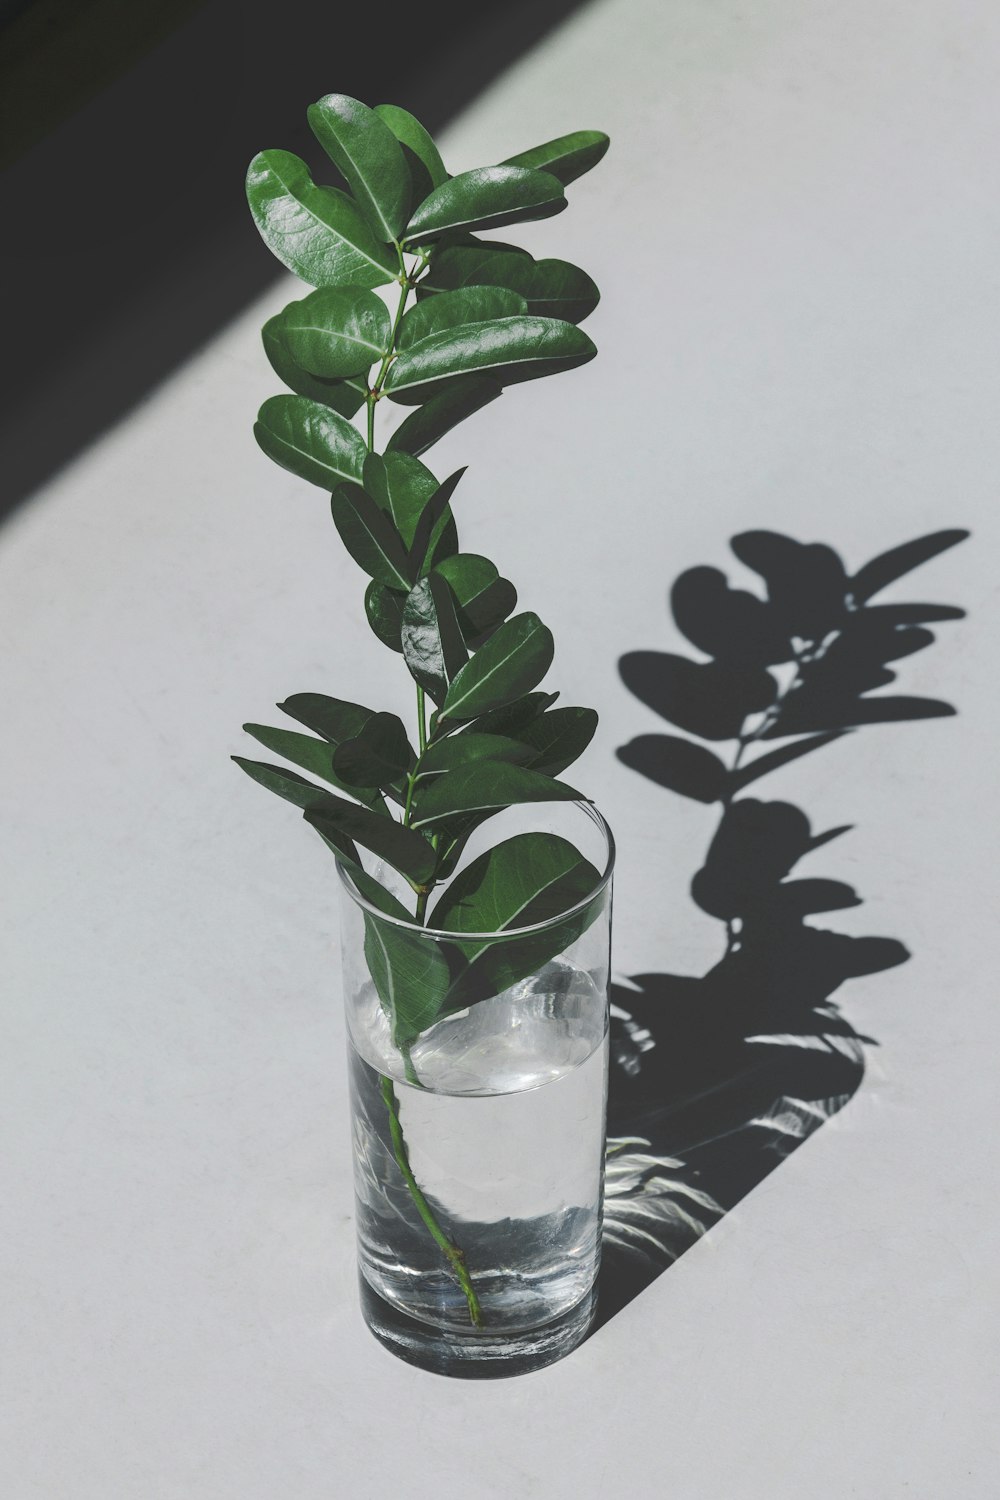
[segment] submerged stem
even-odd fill
[[[398,1103],[392,1081],[384,1076],[381,1081],[381,1090],[388,1112],[395,1159],[418,1211],[432,1237],[447,1258],[465,1296],[472,1324],[477,1328],[483,1325],[482,1310],[466,1266],[464,1252],[451,1241],[439,1224],[428,1202],[416,1181],[411,1168],[399,1118]]]

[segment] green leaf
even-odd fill
[[[408,592],[413,582],[407,557],[402,541],[391,522],[374,501],[359,484],[339,485],[332,495],[331,506],[334,522],[348,552],[365,572],[377,582]]]
[[[382,1006],[390,1022],[392,1042],[397,1048],[409,1044],[438,1019],[450,981],[450,971],[440,943],[416,931],[396,926],[370,913],[365,913],[365,957]]]
[[[491,711],[477,718],[469,729],[462,730],[460,738],[472,732],[518,737],[523,727],[535,720],[557,701],[559,693],[534,692],[526,695],[509,704]]]
[[[438,1008],[443,1015],[493,996],[540,969],[576,941],[599,914],[602,905],[596,894],[602,876],[569,842],[555,835],[537,832],[515,835],[477,858],[457,876],[439,899],[432,916],[433,927],[461,933],[511,933],[509,938],[499,941],[463,942],[447,945],[454,977]],[[518,929],[546,922],[553,924],[540,931],[517,936]],[[574,910],[592,894],[596,897],[580,910]]]
[[[502,394],[501,385],[486,376],[468,376],[449,383],[445,388],[414,411],[403,421],[389,439],[386,451],[403,451],[418,456],[423,453],[460,422]]]
[[[432,574],[417,583],[408,595],[403,611],[401,637],[404,658],[413,679],[427,691],[436,704],[442,704],[452,680],[466,664],[468,656],[449,586],[443,579]]]
[[[516,804],[565,800],[582,800],[579,792],[562,782],[510,762],[470,762],[438,777],[418,793],[416,809],[412,816],[411,826],[415,829],[437,824],[458,814],[502,809]]]
[[[350,878],[363,898],[390,917],[410,923],[414,921],[413,914],[408,911],[401,901],[360,865],[350,870]]]
[[[410,547],[411,561],[416,565],[419,576],[424,576],[432,567],[457,553],[457,534],[450,506],[451,498],[466,470],[465,465],[447,478],[433,493],[420,514]]]
[[[406,549],[411,549],[420,518],[430,500],[440,490],[439,482],[432,472],[411,455],[392,451],[383,456],[373,453],[366,458],[363,471],[364,488],[386,515],[390,518]]]
[[[522,248],[469,235],[461,238],[458,244],[448,243],[437,247],[427,271],[417,286],[417,299],[431,298],[443,292],[462,288],[472,280],[485,261],[500,253],[523,260],[528,266],[534,263],[531,254]]]
[[[373,292],[354,287],[323,287],[288,305],[278,317],[280,333],[295,362],[314,375],[329,378],[342,378],[363,374],[387,352],[391,339],[391,318],[384,304]]]
[[[465,284],[467,288],[484,285],[506,288],[521,295],[527,304],[527,312],[533,315],[556,318],[577,324],[593,312],[600,300],[599,290],[588,274],[569,262],[557,259],[544,259],[537,262],[509,252],[484,255],[477,268],[470,271]]]
[[[476,858],[440,896],[433,910],[430,926],[459,933],[498,933],[551,920],[593,893],[600,882],[600,872],[568,841],[552,833],[532,832],[515,835]]]
[[[333,766],[336,773],[349,788],[355,785],[374,785],[391,790],[402,801],[402,785],[416,759],[402,722],[395,714],[381,712],[373,715],[363,726],[355,737],[342,741],[333,754]]]
[[[371,629],[382,643],[398,653],[402,652],[401,632],[402,620],[402,610],[407,596],[373,580],[369,584],[365,594],[365,610]]]
[[[296,393],[331,408],[346,418],[352,417],[366,400],[367,388],[365,382],[351,379],[339,380],[326,380],[310,373],[295,362],[288,350],[281,333],[281,314],[266,321],[262,329],[262,340],[268,360],[280,379]]]
[[[400,353],[388,371],[384,389],[392,398],[405,404],[418,404],[438,393],[449,378],[470,373],[488,374],[502,385],[540,377],[583,364],[595,356],[596,348],[587,335],[571,324],[552,319],[521,315],[478,324],[470,324],[434,335]]]
[[[344,192],[314,184],[305,163],[293,153],[270,149],[256,155],[247,173],[247,198],[257,226],[268,248],[284,265],[312,286],[351,285],[370,288],[392,281],[398,273],[397,255],[376,241],[358,208]]]
[[[364,725],[374,716],[374,711],[352,702],[314,693],[293,694],[277,705],[280,710],[315,732],[335,746],[359,734]]]
[[[253,433],[262,450],[277,463],[302,478],[329,491],[343,481],[360,479],[367,449],[360,433],[338,412],[300,395],[280,395],[267,399],[260,409]]]
[[[487,286],[483,285],[446,292],[416,304],[404,316],[400,325],[397,340],[398,349],[403,350],[433,335],[471,323],[481,323],[526,313],[528,309],[524,297],[501,286]]]
[[[420,756],[417,769],[418,777],[450,771],[462,766],[483,761],[505,761],[516,764],[529,764],[534,753],[533,748],[519,740],[492,733],[479,733],[469,730],[430,744]]]
[[[439,719],[465,720],[510,702],[536,687],[551,665],[554,652],[552,634],[535,613],[527,612],[506,621],[477,652],[451,683]]]
[[[499,227],[506,224],[549,217],[567,207],[561,183],[550,174],[516,166],[492,166],[465,172],[443,183],[419,205],[406,227],[405,242],[426,242],[455,230]]]
[[[592,130],[581,130],[560,137],[507,158],[505,164],[543,170],[554,176],[565,186],[587,172],[603,158],[610,144],[609,137],[604,133]]]
[[[381,118],[404,148],[404,155],[409,152],[423,170],[423,174],[418,174],[414,169],[414,162],[407,157],[414,186],[420,185],[420,193],[414,192],[413,201],[420,201],[432,190],[448,180],[448,175],[436,145],[424,126],[408,111],[397,105],[376,105],[373,112]]]
[[[270,750],[369,805],[377,803],[385,810],[379,790],[379,783],[373,780],[364,784],[350,784],[339,776],[334,767],[333,760],[336,747],[328,741],[293,731],[252,723],[243,724],[244,730]]]
[[[398,239],[406,222],[410,204],[410,177],[401,147],[389,126],[371,109],[351,97],[340,94],[329,94],[307,109],[308,122],[319,143],[342,173],[364,217],[379,240],[386,242]]]
[[[263,786],[301,809],[325,806],[338,801],[332,794],[293,772],[280,767],[234,755],[230,758],[249,776]]]
[[[566,706],[544,714],[523,728],[517,737],[536,754],[525,763],[531,768],[550,776],[558,776],[582,754],[590,743],[597,728],[598,714],[590,708]]]
[[[419,834],[388,817],[382,817],[356,804],[330,795],[330,801],[308,806],[303,811],[307,821],[321,832],[343,833],[352,838],[389,864],[414,883],[421,884],[430,879],[434,871],[436,856],[431,844]]]
[[[481,555],[459,553],[437,563],[434,570],[446,579],[456,598],[460,623],[467,639],[476,639],[499,624],[511,614],[517,603],[517,592],[509,581],[501,577],[493,563]]]

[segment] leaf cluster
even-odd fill
[[[552,707],[558,695],[538,690],[554,656],[552,634],[533,611],[517,612],[517,592],[490,559],[461,550],[453,503],[463,469],[440,481],[421,459],[438,438],[514,384],[575,368],[597,352],[578,324],[597,306],[599,291],[584,271],[564,260],[537,260],[512,244],[483,240],[481,232],[559,214],[567,205],[565,186],[601,160],[609,142],[599,131],[578,131],[493,165],[451,176],[424,126],[399,106],[368,107],[344,95],[330,94],[308,109],[309,126],[340,176],[340,186],[316,183],[303,160],[272,149],[253,158],[246,181],[250,209],[267,247],[313,289],[266,323],[262,335],[267,358],[290,392],[268,398],[259,411],[254,435],[268,457],[329,493],[333,523],[348,553],[367,577],[364,609],[375,637],[401,657],[417,688],[418,720],[415,740],[399,717],[321,694],[298,693],[278,706],[304,730],[247,724],[248,733],[295,768],[234,756],[250,777],[296,806],[351,873],[361,894],[391,922],[366,913],[368,964],[401,1046],[440,1016],[504,987],[567,946],[579,903],[599,884],[599,874],[572,846],[550,836],[526,833],[488,850],[459,874],[428,913],[428,895],[455,872],[469,837],[486,819],[514,804],[581,798],[561,777],[593,737],[597,714],[584,707]],[[400,873],[417,894],[416,920],[456,933],[501,933],[569,913],[567,922],[521,942],[435,944],[396,925],[415,918],[361,863],[359,845]],[[374,411],[382,398],[413,408],[381,454],[374,450]],[[398,299],[394,312],[377,289],[394,287]],[[365,407],[367,434],[352,420]]]

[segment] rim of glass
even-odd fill
[[[420,925],[413,919],[406,921],[385,912],[365,898],[355,886],[347,866],[337,857],[335,862],[342,885],[356,906],[394,927],[418,933],[429,938],[464,942],[497,941],[543,932],[585,909],[605,890],[613,877],[616,855],[616,846],[610,826],[593,803],[580,801],[558,803],[563,807],[571,806],[585,813],[602,833],[606,844],[607,854],[603,872],[592,890],[571,907],[539,923],[489,932],[457,932]]]

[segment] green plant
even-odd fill
[[[552,216],[566,207],[565,186],[597,163],[608,147],[606,135],[579,131],[486,167],[450,177],[428,132],[406,110],[330,94],[308,109],[309,126],[345,181],[347,190],[314,183],[304,162],[287,151],[262,151],[248,169],[247,196],[259,230],[276,258],[315,289],[264,325],[263,342],[272,367],[292,392],[265,400],[254,431],[261,447],[275,462],[330,492],[333,521],[348,552],[369,578],[364,605],[374,635],[402,658],[416,685],[416,747],[398,716],[315,693],[297,693],[278,706],[308,732],[247,723],[246,732],[299,770],[234,756],[250,777],[299,807],[385,921],[366,913],[366,959],[411,1083],[419,1083],[409,1054],[413,1041],[440,1017],[498,992],[560,951],[587,922],[586,896],[599,884],[599,872],[568,842],[543,833],[517,834],[456,871],[469,837],[484,821],[510,805],[581,797],[560,775],[591,742],[598,716],[588,707],[553,707],[557,695],[538,690],[553,658],[553,636],[534,612],[515,613],[517,592],[488,558],[461,551],[452,503],[463,469],[440,482],[420,457],[453,426],[500,395],[505,386],[580,366],[597,352],[578,324],[596,307],[600,293],[586,272],[563,260],[537,259],[513,244],[484,240],[479,232]],[[497,932],[544,922],[567,913],[548,939],[535,935],[502,947],[463,939],[461,934]],[[413,913],[360,862],[359,845],[401,875],[415,894]],[[385,398],[413,408],[380,453],[375,450],[375,407]],[[456,933],[450,946],[422,943],[400,920]],[[398,287],[391,308],[374,289]],[[385,1098],[398,1135],[391,1082]],[[411,1179],[400,1135],[396,1158]],[[450,880],[429,909],[430,894]]]

